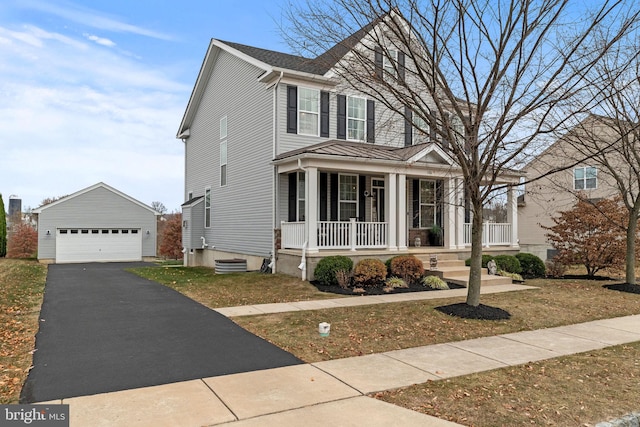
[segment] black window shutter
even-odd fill
[[[338,221],[338,195],[339,189],[338,174],[332,173],[330,180],[330,221]]]
[[[413,183],[413,188],[412,192],[413,202],[413,228],[420,228],[420,223],[419,219],[420,213],[419,206],[420,208],[419,191],[420,191],[419,184],[419,180],[414,178]]]
[[[367,142],[371,143],[375,143],[375,102],[372,100],[367,100],[367,111],[366,128],[367,126],[366,133],[366,138]]]
[[[375,47],[374,64],[375,62],[375,73],[377,78],[382,79],[383,77],[383,61],[382,48],[378,46],[379,47]]]
[[[288,175],[289,180],[288,185],[288,222],[297,222],[297,172],[293,172]]]
[[[287,133],[297,133],[297,86],[287,86]]]
[[[359,175],[358,194],[359,202],[358,211],[359,209],[358,215],[358,219],[361,223],[365,221],[366,207],[366,198],[364,195],[364,191],[366,187],[366,175]]]
[[[447,133],[453,133],[454,131],[452,126],[451,115],[447,113],[446,114],[446,124],[449,128],[451,130]],[[442,148],[448,151],[450,147],[450,142],[448,138],[443,138],[442,141]]]
[[[346,102],[346,95],[337,95],[337,136],[336,134],[337,139],[346,139],[346,109],[347,111]]]
[[[319,218],[320,221],[327,221],[328,193],[327,195],[328,189],[328,174],[325,172],[321,172],[319,178],[320,195],[319,196],[319,211],[320,209]]]
[[[398,52],[398,78],[400,82],[404,82],[405,80],[405,54],[402,52]]]
[[[432,110],[431,109],[430,113],[432,120],[430,124],[430,137],[431,141],[429,142],[436,142],[437,138],[437,136],[436,127],[439,126],[437,118],[437,112]]]
[[[320,137],[329,137],[329,93],[322,91],[320,95],[320,111],[321,115],[320,120]]]
[[[412,135],[413,137],[412,115],[412,111],[407,107],[405,107],[405,132],[404,145],[407,146],[411,146],[413,142]]]

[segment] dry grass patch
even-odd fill
[[[38,316],[42,301],[47,268],[35,261],[29,261],[6,259],[0,259],[0,334],[2,342],[0,349],[0,404],[10,404],[18,402],[21,389],[32,363],[32,350],[34,349],[35,335],[39,327]]]
[[[469,320],[451,317],[434,310],[438,306],[464,301],[460,298],[385,304],[300,312],[294,312],[233,318],[240,326],[290,352],[308,363],[420,346],[583,322],[640,313],[640,296],[606,289],[601,287],[609,281],[564,280],[527,280],[527,285],[538,286],[538,289],[487,295],[480,297],[483,304],[503,308],[512,314],[511,320],[497,321]],[[331,335],[323,339],[318,333],[318,323],[325,321],[331,323]]]
[[[336,298],[341,296],[320,292],[310,283],[294,277],[280,274],[263,274],[254,272],[227,274],[216,274],[214,269],[202,267],[144,267],[127,270],[149,279],[156,281],[174,289],[210,308],[214,308],[257,304],[290,302],[319,299]]]
[[[378,393],[373,397],[410,409],[469,426],[520,426],[525,425],[548,426],[587,426],[618,417],[639,409],[640,390],[637,386],[640,376],[640,342],[595,351],[450,379],[432,382],[400,389]]]

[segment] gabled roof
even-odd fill
[[[244,60],[265,71],[258,79],[267,82],[284,74],[291,74],[300,78],[315,80],[320,80],[327,84],[336,84],[329,79],[324,77],[329,70],[352,49],[377,25],[388,15],[385,14],[355,32],[315,58],[307,58],[302,56],[284,53],[216,39],[212,39],[204,59],[176,137],[181,139],[189,136],[189,129],[191,121],[199,104],[219,53],[223,50]]]
[[[436,154],[446,164],[453,165],[454,161],[450,155],[438,145],[433,143],[419,144],[406,147],[397,147],[355,142],[340,140],[331,140],[325,142],[280,154],[274,160],[275,164],[288,159],[307,155],[343,157],[351,160],[356,159],[363,159],[414,163],[419,160],[432,153]]]
[[[149,206],[129,196],[102,182],[100,182],[91,186],[64,197],[52,203],[41,206],[33,210],[34,213],[40,214],[42,211],[54,206],[64,203],[72,199],[87,193],[98,188],[103,188],[139,206],[152,212],[157,216],[161,214]]]

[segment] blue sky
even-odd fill
[[[183,200],[183,145],[175,136],[211,37],[282,51],[288,50],[279,33],[277,22],[282,11],[276,2],[253,0],[236,1],[202,0],[163,1],[159,0],[105,0],[83,1],[39,0],[3,0],[0,5],[0,191],[7,206],[10,195],[21,197],[23,207],[37,207],[44,198],[69,194],[102,181],[145,203],[160,201],[171,211],[177,211]]]

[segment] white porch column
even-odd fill
[[[456,178],[455,181],[455,213],[456,233],[455,242],[458,249],[461,249],[465,247],[464,236],[465,212],[464,187],[463,183],[465,182],[460,178]]]
[[[387,176],[387,180],[386,185],[388,189],[385,193],[387,214],[386,216],[388,225],[388,241],[387,243],[389,251],[398,251],[397,226],[397,220],[398,222],[397,213],[398,213],[397,204],[398,197],[397,196],[398,191],[397,186],[397,173],[389,173]]]
[[[511,247],[517,248],[519,247],[518,236],[518,211],[517,202],[516,187],[515,185],[508,188],[507,197],[507,211],[508,221],[511,225]]]
[[[407,250],[407,208],[406,178],[406,174],[398,174],[397,193],[397,204],[398,202],[397,211],[398,212],[397,219],[397,245],[399,250]]]
[[[305,207],[306,228],[305,233],[308,241],[307,252],[310,253],[317,253],[318,251],[317,233],[318,211],[318,174],[317,167],[307,167],[305,173],[305,194],[306,198]]]
[[[449,249],[457,249],[456,235],[457,233],[456,222],[456,214],[457,198],[458,192],[455,179],[451,178],[446,181],[444,200],[445,205],[444,231],[445,229],[444,238],[444,246]]]

